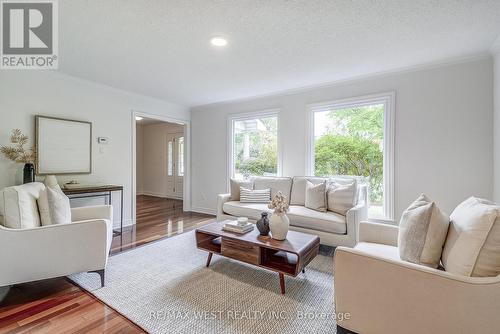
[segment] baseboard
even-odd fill
[[[152,192],[143,191],[139,193],[137,193],[137,195],[141,195],[157,197],[164,198],[174,199],[183,200],[183,197],[180,197],[164,194]]]
[[[202,207],[191,207],[191,210],[189,211],[200,213],[212,215],[216,216],[217,212],[216,210]]]
[[[123,224],[123,228],[134,225],[136,223],[131,219],[124,219]],[[113,223],[113,229],[115,230],[120,228],[120,220],[115,220]]]

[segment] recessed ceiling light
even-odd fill
[[[226,39],[222,37],[213,37],[210,41],[210,42],[213,46],[222,47],[227,45],[228,43],[227,39]]]
[[[144,117],[136,116],[135,119],[137,121],[141,121],[143,118]]]

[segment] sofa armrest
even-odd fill
[[[350,238],[349,246],[354,247],[358,240],[358,231],[359,225],[361,221],[366,219],[367,211],[367,206],[365,201],[362,201],[352,208],[346,213],[346,226],[347,234]]]
[[[75,208],[71,208],[71,213],[72,221],[75,222],[87,220],[101,219],[105,219],[113,221],[113,207],[110,205],[100,205],[98,206],[91,206]]]
[[[230,201],[231,194],[219,194],[217,200],[217,217],[221,217],[224,215],[223,208],[224,203]]]
[[[335,253],[335,308],[337,313],[344,315],[338,318],[338,324],[344,328],[359,333],[496,333],[500,327],[500,318],[497,313],[500,308],[500,277],[474,278],[461,276],[407,262],[385,259],[354,249],[338,247]]]
[[[0,226],[0,252],[9,256],[0,256],[0,268],[9,268],[0,272],[0,286],[4,286],[19,283],[67,275],[80,272],[103,269],[106,265],[111,244],[112,236],[112,222],[105,219],[97,219],[65,224],[45,226],[27,229],[11,229]]]
[[[386,224],[367,222],[364,221],[359,223],[359,242],[366,242],[382,244],[393,246],[397,246],[398,242],[398,236],[399,230],[398,226]]]

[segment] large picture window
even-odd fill
[[[385,220],[393,218],[392,174],[393,156],[393,129],[392,122],[393,94],[365,97],[311,106],[312,129],[310,167],[312,174],[319,176],[346,175],[364,176],[369,188],[369,218]]]
[[[229,172],[232,177],[239,178],[246,178],[252,176],[275,176],[279,174],[278,133],[278,115],[275,110],[274,112],[270,112],[230,117],[228,125],[229,129],[230,150],[229,151]]]

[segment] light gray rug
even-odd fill
[[[100,289],[98,274],[72,274],[71,279],[150,333],[335,333],[335,322],[333,304],[333,260],[331,256],[318,255],[302,274],[295,278],[286,277],[286,295],[280,295],[278,274],[214,255],[210,268],[205,267],[207,253],[196,249],[194,232],[186,233],[110,257],[106,271],[106,287]]]

